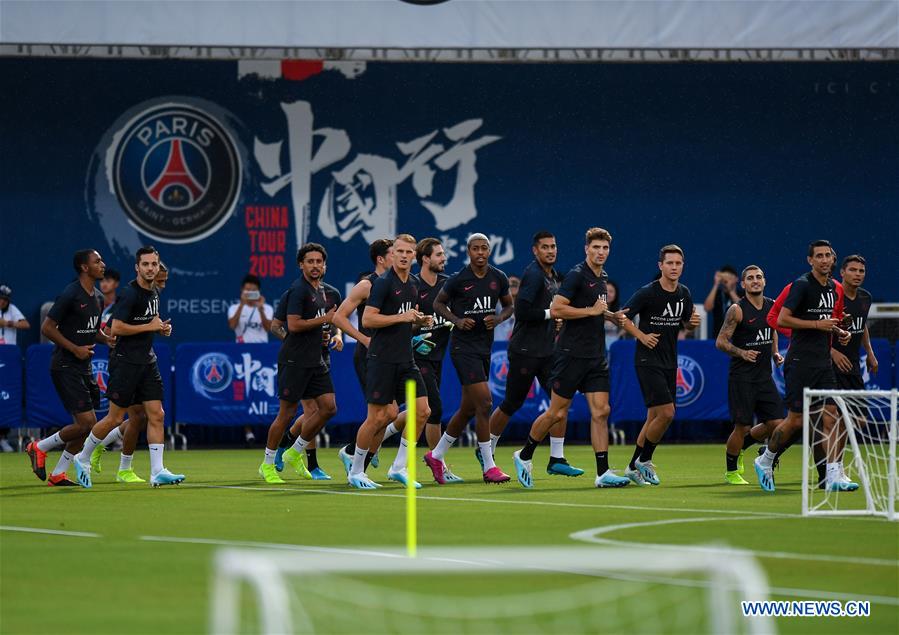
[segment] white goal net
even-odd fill
[[[879,515],[897,521],[897,496],[899,492],[899,478],[897,474],[897,391],[831,391],[806,389],[804,393],[802,515]]]
[[[750,554],[737,554],[723,558],[715,554],[575,547],[497,547],[421,549],[417,558],[409,558],[399,551],[299,548],[290,550],[224,549],[216,554],[212,585],[210,630],[217,634],[253,633],[378,633],[453,634],[646,632],[661,633],[774,633],[776,628],[771,617],[742,617],[741,602],[767,600],[767,576]]]

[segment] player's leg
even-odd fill
[[[513,354],[509,354],[504,399],[492,413],[489,420],[490,436],[493,454],[498,442],[512,416],[522,407],[527,398],[539,368],[540,359]]]
[[[563,396],[557,391],[554,383],[554,389],[552,393],[549,408],[533,422],[527,439],[523,447],[513,453],[513,461],[519,483],[524,487],[529,488],[533,487],[532,472],[533,468],[532,461],[534,452],[539,444],[546,436],[551,429],[560,422],[570,406],[573,395]],[[558,388],[564,392],[564,388]]]
[[[560,475],[570,477],[575,477],[583,474],[584,470],[569,464],[564,455],[564,444],[567,427],[569,409],[567,407],[562,413],[562,418],[549,429],[550,452],[546,471],[550,475]],[[582,360],[579,365],[584,369],[576,385],[576,390],[586,394],[590,392],[608,392],[608,368],[604,360]],[[551,380],[554,358],[544,358],[537,370],[537,378],[541,386],[550,394]]]
[[[182,483],[186,477],[182,474],[175,474],[168,470],[164,464],[165,435],[164,430],[164,413],[161,398],[142,402],[146,413],[147,421],[147,437],[150,461],[150,482],[154,487]]]
[[[279,410],[268,431],[263,463],[259,466],[258,471],[267,483],[280,484],[284,482],[278,474],[275,465],[275,459],[280,441],[288,427],[295,419],[298,404],[305,389],[310,376],[306,369],[301,368],[294,364],[287,363],[278,365],[278,373],[277,380],[279,399]]]
[[[489,358],[486,362],[477,356],[455,354],[451,353],[451,359],[461,385],[461,397],[459,409],[454,414],[448,423],[445,431],[432,451],[425,454],[424,461],[431,470],[435,480],[440,484],[446,483],[443,475],[445,455],[467,425],[470,419],[475,416],[479,407],[483,410],[485,403],[475,401],[475,392],[469,386],[482,383],[486,386]],[[489,444],[489,406],[485,425],[487,440]],[[489,388],[487,392],[489,397]]]
[[[147,481],[135,473],[133,466],[133,459],[141,432],[146,431],[148,420],[145,409],[142,404],[136,404],[128,409],[128,418],[119,429],[124,429],[122,441],[122,448],[120,456],[120,462],[116,477],[116,482],[133,483],[142,483]]]
[[[734,485],[744,485],[749,483],[742,477],[743,469],[743,459],[744,442],[751,431],[754,411],[754,392],[752,383],[730,379],[728,383],[728,402],[733,428],[726,442],[725,453],[726,470],[724,477],[725,482]]]
[[[626,471],[626,475],[637,484],[643,485],[648,484],[657,485],[661,482],[655,470],[652,459],[656,446],[661,440],[674,417],[675,412],[676,378],[676,369],[664,369],[652,367],[637,366],[636,370],[647,413],[647,418],[637,438],[633,455]]]
[[[415,421],[408,421],[408,414],[406,418],[406,425],[415,425],[414,438],[419,438],[431,414],[428,399],[427,387],[419,368],[413,363],[400,365],[397,375],[397,381],[394,394],[398,400],[405,400],[405,385],[408,380],[415,381],[415,402],[416,416]],[[405,432],[401,436],[396,457],[387,474],[388,478],[406,486],[409,482],[407,468],[409,448]],[[421,488],[417,480],[414,484],[416,488]]]
[[[312,414],[308,415],[304,420],[299,434],[291,447],[283,453],[284,462],[292,466],[296,472],[305,478],[312,479],[313,476],[305,464],[305,454],[307,446],[313,441],[331,418],[337,414],[337,408],[333,385],[330,372],[322,367],[314,370],[303,395],[304,399],[313,399],[315,404]]]
[[[367,416],[357,432],[352,465],[348,474],[348,482],[351,487],[362,489],[374,489],[380,486],[369,479],[365,474],[366,464],[366,457],[375,437],[376,431],[388,424],[387,409],[387,404],[368,403],[367,408]]]
[[[586,392],[585,395],[591,415],[591,444],[595,455],[597,475],[594,482],[596,488],[614,488],[627,486],[631,481],[628,477],[619,476],[609,468],[609,441],[608,418],[611,411],[609,403],[609,393],[606,389],[602,391]]]

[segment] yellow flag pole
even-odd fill
[[[415,483],[417,479],[416,474],[417,459],[416,455],[417,429],[416,404],[416,381],[409,379],[406,383],[406,401],[407,409],[406,426],[404,432],[407,444],[407,476],[406,539],[407,555],[412,558],[416,557],[417,549],[417,526],[416,493]]]

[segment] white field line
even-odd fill
[[[74,537],[97,538],[102,538],[101,534],[90,532],[84,532],[57,530],[51,529],[27,527],[0,525],[0,530],[17,532],[41,534]]]
[[[612,504],[596,503],[576,503],[534,500],[519,500],[488,498],[441,496],[431,496],[416,494],[416,500],[480,503],[572,508],[601,509],[611,509],[681,513],[708,513],[745,516],[750,515],[762,518],[802,518],[801,514],[796,514],[769,512],[758,512],[742,510],[723,510]],[[200,488],[276,492],[289,492],[299,494],[314,494],[393,498],[406,500],[406,492],[396,494],[371,491],[346,491],[322,489],[301,489],[294,487],[249,486],[186,484],[179,485],[183,488]],[[846,517],[864,519],[867,517]]]
[[[898,560],[861,557],[839,556],[824,554],[807,554],[778,551],[764,551],[713,545],[688,545],[657,543],[637,542],[600,537],[615,532],[648,527],[691,523],[764,520],[755,515],[739,518],[724,518],[712,517],[671,519],[602,526],[572,533],[569,537],[575,540],[597,544],[635,547],[670,551],[672,549],[702,553],[719,554],[723,556],[735,554],[750,554],[759,558],[798,560],[895,567],[899,564]]]

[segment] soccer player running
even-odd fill
[[[848,331],[851,337],[846,345],[839,341],[833,342],[831,354],[837,386],[842,390],[864,390],[865,386],[862,374],[860,358],[860,348],[864,346],[866,353],[866,367],[872,374],[877,372],[879,364],[872,347],[867,325],[867,320],[872,300],[871,294],[860,286],[864,283],[866,272],[866,262],[863,256],[855,254],[843,259],[840,270],[844,296],[844,310],[849,320]],[[838,479],[845,483],[852,483],[845,473],[842,458],[846,440],[846,433],[841,433],[838,437],[839,448],[837,453]],[[865,419],[859,419],[856,425],[865,425]]]
[[[773,464],[778,452],[802,428],[803,392],[805,388],[831,390],[837,387],[831,360],[831,336],[835,335],[847,343],[850,336],[838,326],[840,321],[832,316],[837,297],[836,287],[830,275],[834,262],[834,254],[828,240],[817,240],[809,244],[807,260],[812,270],[794,281],[778,318],[778,326],[792,329],[792,337],[784,368],[788,417],[771,433],[765,452],[754,460],[755,469],[761,488],[766,491],[775,491]],[[836,409],[834,403],[825,403],[822,417],[824,437],[822,441],[826,455],[826,487],[834,491],[849,491],[858,487],[855,483],[846,483],[840,479],[838,463],[834,459],[838,447],[831,437],[835,427]]]
[[[647,418],[638,436],[633,454],[625,475],[638,485],[658,485],[660,480],[652,460],[654,452],[674,418],[675,413],[677,372],[678,368],[677,353],[678,334],[682,325],[691,330],[700,324],[700,317],[694,309],[689,288],[678,282],[684,270],[684,252],[678,245],[670,244],[661,248],[658,260],[660,278],[636,291],[623,310],[631,316],[622,324],[626,332],[637,339],[635,354],[635,368],[647,411]],[[639,317],[639,329],[632,321],[634,317]]]
[[[557,259],[557,247],[554,235],[546,230],[534,234],[532,241],[532,252],[535,258],[524,271],[515,301],[515,322],[508,348],[509,369],[507,375],[504,400],[493,412],[490,419],[491,444],[494,452],[498,441],[512,416],[522,407],[536,377],[544,391],[551,395],[550,373],[553,363],[553,352],[557,331],[557,320],[552,317],[550,307],[563,279],[553,266]],[[584,473],[581,469],[571,466],[564,457],[564,440],[567,424],[567,404],[561,412],[561,418],[552,427],[550,434],[550,457],[546,472],[551,475],[578,476]],[[533,438],[542,440],[541,436]]]
[[[408,380],[414,381],[416,388],[416,440],[420,435],[430,414],[425,384],[413,358],[412,343],[412,330],[414,325],[429,326],[433,320],[418,310],[418,285],[410,272],[415,257],[416,241],[410,234],[400,234],[393,241],[393,266],[373,282],[361,324],[372,332],[368,353],[366,385],[367,416],[357,434],[352,465],[348,477],[349,486],[360,489],[372,489],[380,487],[365,475],[367,456],[376,438],[382,435],[397,404],[405,401],[405,385]],[[388,478],[406,485],[408,481],[407,468],[407,445],[405,437],[401,437],[399,449],[395,460],[388,472]],[[414,486],[419,489],[420,484],[415,481]]]
[[[362,317],[374,280],[384,274],[393,264],[393,247],[391,239],[377,239],[370,244],[369,255],[375,268],[374,272],[364,275],[350,291],[346,299],[340,304],[334,317],[334,325],[343,332],[348,334],[356,340],[353,359],[354,367],[363,395],[366,395],[367,355],[371,332],[362,324]],[[355,441],[339,449],[338,455],[348,475],[349,474],[355,452]],[[375,447],[366,461],[378,466],[376,452],[381,442],[380,433],[371,444]],[[358,330],[348,319],[354,310],[357,314]],[[398,413],[398,408],[392,408],[390,412],[391,420],[395,419]]]
[[[286,432],[282,438],[275,456],[275,467],[278,472],[283,471],[283,453],[296,443],[297,439],[304,431],[307,439],[318,424],[313,417],[317,411],[315,399],[301,399],[300,402],[303,412]],[[321,354],[323,364],[330,370],[331,366],[330,353],[331,348],[339,352],[343,349],[343,340],[341,331],[328,322],[322,326],[322,341]],[[270,332],[283,341],[287,335],[286,325],[287,321],[287,304],[289,300],[290,288],[282,296],[273,317]],[[308,474],[312,480],[332,480],[330,476],[318,464],[316,441],[318,436],[314,436],[305,448]],[[340,305],[341,297],[339,290],[322,280],[321,284],[325,298],[324,310],[327,311]],[[326,266],[322,269],[326,274]]]
[[[610,378],[606,355],[604,319],[608,318],[620,322],[625,316],[608,312],[605,264],[609,256],[612,237],[605,229],[595,227],[587,230],[585,237],[585,260],[570,270],[552,300],[548,317],[563,319],[564,323],[556,345],[548,384],[552,387],[550,407],[533,424],[524,447],[512,454],[517,478],[524,487],[533,488],[532,457],[537,446],[551,429],[563,422],[575,393],[579,391],[585,395],[591,414],[591,439],[596,461],[597,475],[594,484],[599,488],[626,486],[631,481],[612,472],[608,464],[608,427]],[[552,462],[547,470],[551,474]]]
[[[86,437],[97,422],[95,411],[100,402],[100,391],[92,371],[91,362],[96,342],[114,344],[114,338],[107,338],[99,329],[102,306],[102,295],[95,285],[104,276],[105,264],[96,249],[79,250],[74,254],[73,265],[78,277],[66,287],[56,299],[41,326],[41,332],[55,345],[50,364],[50,374],[62,404],[72,417],[73,422],[52,435],[37,442],[32,441],[26,447],[33,471],[40,480],[47,480],[49,486],[78,486],[68,478],[66,472],[76,453],[80,450]],[[64,446],[64,450],[48,481],[45,466],[47,452]]]
[[[118,341],[110,356],[110,374],[107,392],[110,412],[95,425],[85,441],[83,449],[74,461],[80,484],[87,488],[91,487],[89,463],[92,452],[111,431],[122,423],[130,405],[142,404],[147,416],[147,437],[150,455],[151,473],[150,483],[155,487],[179,483],[185,480],[184,474],[174,474],[163,466],[164,436],[163,385],[155,353],[152,346],[155,333],[170,337],[172,330],[170,320],[163,321],[159,315],[159,295],[154,283],[160,267],[159,254],[153,246],[146,246],[138,249],[135,256],[137,278],[126,286],[113,310],[111,331]]]
[[[146,412],[142,404],[138,403],[128,407],[128,417],[121,425],[113,429],[91,453],[90,462],[91,475],[102,473],[101,457],[108,447],[121,440],[122,445],[119,468],[116,474],[116,481],[124,483],[145,483],[146,480],[137,475],[133,468],[133,456],[139,440],[140,433],[146,430],[147,424],[147,417]],[[154,280],[154,284],[158,292],[162,292],[165,288],[169,277],[167,266],[160,259],[159,270]],[[110,328],[111,316],[110,312],[104,332],[108,333]],[[101,315],[101,326],[104,321]]]
[[[439,484],[445,484],[443,467],[445,454],[474,415],[476,423],[479,458],[482,463],[484,482],[489,483],[507,482],[511,478],[495,466],[490,439],[489,419],[492,409],[492,398],[488,382],[494,327],[511,316],[514,308],[506,274],[487,263],[491,251],[488,238],[483,233],[474,233],[467,240],[467,249],[470,263],[447,280],[433,303],[435,313],[454,325],[451,340],[451,358],[462,388],[461,402],[436,447],[423,458]],[[502,310],[496,314],[497,300],[502,304]]]
[[[767,324],[766,316],[774,301],[763,295],[766,284],[763,271],[757,265],[749,265],[742,271],[741,282],[746,293],[745,297],[729,307],[716,340],[716,348],[731,356],[728,384],[729,408],[734,428],[726,442],[726,463],[725,482],[734,485],[745,485],[749,483],[742,477],[744,471],[743,458],[744,449],[765,438],[781,423],[784,415],[783,402],[773,380],[771,363],[772,357],[778,366],[784,362],[778,350],[777,331]],[[753,427],[753,416],[756,416],[760,426]]]
[[[292,467],[298,475],[311,480],[304,458],[305,448],[337,411],[333,385],[329,369],[324,364],[321,355],[322,325],[332,322],[336,307],[325,311],[326,299],[321,282],[327,257],[326,249],[318,243],[307,243],[298,250],[297,261],[302,273],[289,290],[287,313],[287,335],[280,348],[278,359],[279,412],[269,428],[263,462],[257,470],[267,483],[283,483],[274,464],[279,443],[288,427],[294,420],[300,399],[315,400],[316,410],[308,423],[310,431],[299,436],[293,445],[283,453],[283,460]]]

